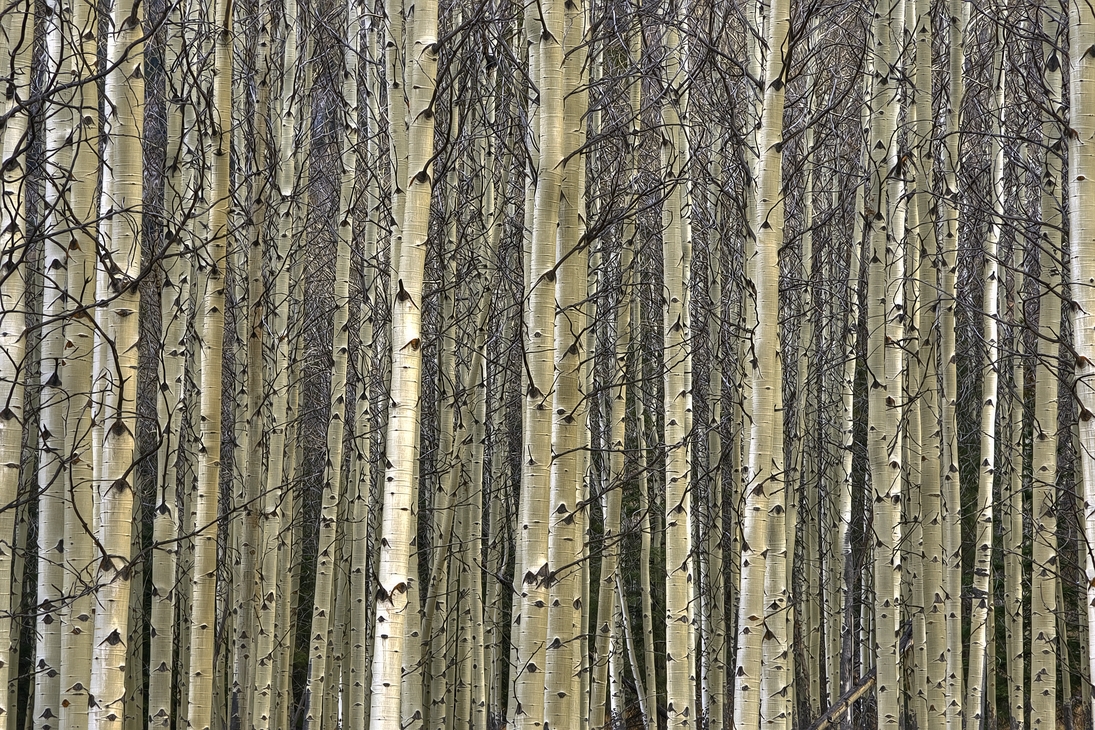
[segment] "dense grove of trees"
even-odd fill
[[[1095,658],[1095,6],[1083,0],[3,0],[0,20],[0,729],[432,730],[657,728],[1091,728]]]

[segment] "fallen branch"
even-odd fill
[[[872,688],[876,680],[877,664],[861,679],[860,683],[847,691],[807,729],[809,730],[824,730],[842,719],[844,715],[854,702],[858,700]],[[903,632],[899,642],[899,654],[904,655],[912,648],[912,622],[910,621],[905,624]]]
[[[870,670],[866,676],[862,678],[861,683],[855,686],[843,694],[815,723],[810,726],[808,730],[824,730],[842,719],[850,706],[870,690],[874,685],[876,678],[877,667]]]

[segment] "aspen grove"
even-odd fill
[[[0,14],[0,730],[869,730],[1095,729],[1095,3],[1077,0],[1,0]]]

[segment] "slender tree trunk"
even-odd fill
[[[64,730],[85,730],[88,726],[88,695],[91,683],[94,621],[92,597],[89,591],[94,579],[94,550],[89,526],[93,521],[93,479],[90,436],[93,348],[95,334],[90,317],[85,311],[71,317],[66,329],[66,386],[68,391],[65,443],[66,472],[63,485],[67,491],[64,532],[66,568],[64,593],[69,599],[62,641],[60,728]],[[84,82],[77,89],[73,98],[81,124],[76,126],[69,196],[71,221],[80,223],[71,231],[68,243],[68,310],[91,306],[95,293],[96,241],[98,237],[96,187],[98,179],[98,141],[99,95],[94,87]],[[97,46],[97,35],[92,29],[98,18],[86,0],[75,0],[73,4],[69,37],[72,44],[72,81],[82,80],[90,73]],[[0,639],[0,652],[5,643]]]
[[[609,395],[608,478],[602,502],[604,513],[603,550],[602,550],[594,650],[595,663],[590,683],[591,691],[590,725],[595,728],[603,727],[607,720],[606,706],[609,672],[609,657],[617,624],[616,584],[620,558],[620,532],[626,445],[628,355],[631,345],[631,300],[634,276],[635,215],[628,215],[624,222],[619,261],[620,281],[615,300],[615,346],[612,375],[612,390]],[[627,169],[629,192],[634,195],[634,179],[637,173],[638,133],[641,110],[641,82],[632,78],[628,90],[629,112],[631,120],[629,128]],[[628,47],[633,62],[637,60],[641,50],[639,28],[634,27]],[[638,26],[638,17],[631,16],[628,23]],[[636,675],[637,684],[643,685],[641,677]]]
[[[165,60],[168,76],[167,163],[164,208],[169,220],[165,237],[163,283],[160,300],[163,345],[161,395],[157,402],[161,441],[158,453],[158,491],[153,523],[152,605],[149,674],[149,725],[171,728],[174,714],[172,691],[176,668],[174,658],[177,600],[178,539],[184,532],[178,508],[181,461],[190,457],[183,445],[187,403],[186,370],[192,342],[189,336],[192,239],[197,160],[193,156],[195,107],[185,69],[189,64],[189,41],[194,40],[188,16],[189,4],[180,3],[170,11],[166,24],[167,38]]]
[[[1007,410],[1009,436],[1007,470],[1002,489],[1004,572],[1005,584],[1003,610],[1005,614],[1006,642],[1006,664],[1011,730],[1024,730],[1027,704],[1025,676],[1026,664],[1023,571],[1024,515],[1024,439],[1025,379],[1022,346],[1024,335],[1023,278],[1020,264],[1022,257],[1019,241],[1012,243],[1010,263],[1011,277],[1006,279],[1007,285],[1008,315],[1012,353],[1009,364],[1011,379]]]
[[[897,175],[899,152],[895,133],[899,108],[899,43],[904,31],[904,2],[881,5],[876,13],[874,36],[875,50],[869,143],[871,184],[868,220],[868,348],[867,375],[869,394],[868,440],[874,557],[874,610],[877,721],[878,727],[898,728],[901,714],[900,656],[899,649],[901,607],[900,534],[902,463],[901,409],[904,401],[902,351],[904,304],[900,296],[904,279],[904,221],[900,204],[901,184]]]
[[[221,463],[222,387],[226,251],[229,232],[231,112],[232,57],[230,5],[223,0],[217,3],[210,27],[215,39],[213,87],[213,127],[207,153],[211,164],[210,186],[212,190],[209,233],[204,243],[204,307],[200,333],[201,387],[202,393],[200,447],[197,461],[198,479],[194,516],[193,619],[191,625],[188,725],[195,730],[209,730],[215,719],[213,673],[216,607],[216,585],[218,528],[217,522]]]
[[[582,499],[586,468],[583,455],[588,447],[587,403],[583,346],[587,333],[585,306],[590,249],[581,240],[585,193],[581,171],[586,162],[581,150],[584,143],[588,93],[585,82],[585,10],[581,1],[566,3],[563,43],[566,54],[563,66],[563,161],[560,194],[555,276],[554,383],[552,390],[552,456],[549,475],[551,512],[548,521],[548,557],[546,579],[549,595],[544,683],[544,730],[557,730],[570,727],[585,709],[580,704],[581,637],[583,630],[582,534],[578,506]]]
[[[533,207],[532,239],[526,274],[526,335],[525,353],[528,382],[526,386],[519,529],[516,582],[520,599],[513,644],[517,647],[514,690],[515,707],[511,720],[516,730],[539,727],[542,721],[545,684],[544,673],[548,614],[548,534],[550,486],[551,402],[553,395],[553,367],[556,243],[563,175],[563,146],[558,130],[562,128],[564,108],[563,50],[564,4],[556,0],[546,0],[539,5],[542,28],[529,52],[535,54],[539,77],[539,160]]]
[[[666,99],[673,99],[663,107],[662,161],[669,190],[663,209],[663,267],[666,293],[663,315],[665,358],[664,390],[666,469],[665,515],[666,625],[666,704],[669,728],[687,728],[696,712],[691,589],[694,578],[692,559],[692,521],[688,419],[691,403],[687,382],[691,365],[688,303],[690,243],[687,220],[686,183],[688,153],[682,120],[686,111],[687,95],[683,90],[687,72],[687,50],[674,23],[688,17],[690,4],[683,2],[675,7],[677,15],[667,32],[665,69]]]
[[[271,724],[274,695],[274,665],[276,576],[267,576],[267,562],[273,547],[266,532],[270,497],[266,490],[266,462],[273,459],[273,452],[264,453],[270,443],[266,418],[267,378],[264,356],[264,321],[269,305],[263,274],[264,248],[269,243],[268,218],[276,166],[271,164],[279,148],[270,139],[273,129],[270,118],[270,88],[275,67],[269,4],[259,1],[258,16],[264,20],[260,23],[256,63],[260,77],[254,116],[254,165],[265,177],[253,186],[250,213],[252,226],[246,257],[246,300],[245,349],[238,354],[246,358],[245,389],[246,439],[251,455],[244,455],[243,478],[247,502],[246,516],[251,543],[253,576],[245,575],[248,593],[245,599],[251,602],[251,661],[249,706],[251,727],[255,730],[268,730]]]
[[[384,489],[383,516],[370,717],[372,726],[381,730],[401,728],[401,667],[406,640],[405,629],[407,612],[420,610],[411,590],[419,578],[411,569],[411,554],[417,530],[413,519],[415,498],[414,467],[417,457],[417,425],[421,384],[421,326],[424,268],[431,193],[434,124],[433,89],[437,66],[437,3],[427,0],[416,7],[413,25],[415,40],[409,63],[411,71],[409,160],[406,213],[401,231],[404,237],[392,310],[392,387],[387,443],[388,466]]]
[[[959,169],[960,112],[964,93],[963,73],[965,32],[969,19],[969,2],[965,0],[948,0],[947,10],[950,28],[948,43],[949,77],[945,119],[944,188],[939,204],[943,239],[941,247],[940,316],[942,379],[942,402],[943,534],[944,566],[943,579],[946,622],[946,725],[949,730],[960,730],[963,714],[963,684],[960,515],[961,501],[958,456],[957,411],[957,359],[955,333],[956,277],[959,231],[960,178]]]
[[[352,201],[357,150],[357,52],[360,29],[356,0],[350,0],[347,5],[342,95],[345,133],[342,138],[338,238],[335,263],[335,313],[333,318],[331,395],[330,416],[326,438],[327,461],[321,512],[314,603],[310,634],[310,661],[306,694],[307,710],[305,721],[307,728],[323,729],[322,699],[329,681],[334,688],[338,687],[338,675],[328,676],[327,670],[332,617],[335,613],[334,574],[338,567],[336,560],[336,540],[339,530],[339,508],[342,492],[343,441],[345,432],[347,379],[349,351],[349,326],[351,259],[351,243],[353,230]]]
[[[1074,343],[1076,354],[1076,392],[1078,401],[1080,457],[1084,495],[1084,528],[1087,544],[1095,544],[1095,407],[1095,227],[1093,219],[1095,208],[1095,174],[1092,151],[1095,147],[1095,101],[1090,92],[1095,80],[1095,58],[1088,51],[1095,43],[1095,8],[1082,2],[1069,2],[1070,120],[1068,193],[1070,233],[1070,268],[1072,280]],[[1095,628],[1095,560],[1089,548],[1084,561],[1087,581],[1086,596],[1089,631],[1087,651],[1091,678],[1095,676],[1095,643],[1090,632]]]
[[[1038,245],[1039,275],[1034,417],[1032,453],[1032,503],[1034,530],[1032,550],[1030,702],[1032,727],[1053,727],[1056,721],[1058,645],[1056,613],[1058,609],[1056,583],[1059,568],[1057,506],[1058,385],[1057,350],[1060,335],[1062,270],[1059,258],[1063,250],[1063,147],[1061,139],[1062,72],[1057,50],[1063,27],[1053,11],[1044,5],[1042,13],[1046,107],[1049,111],[1042,121],[1043,144],[1045,149],[1041,204],[1041,233]]]
[[[40,311],[39,378],[37,488],[38,493],[36,635],[32,718],[36,729],[53,730],[60,713],[60,686],[64,551],[64,502],[65,374],[65,296],[67,292],[67,237],[63,232],[82,223],[66,220],[68,178],[73,156],[68,140],[75,121],[71,90],[54,94],[52,104],[45,105],[44,177],[45,181],[43,254]],[[45,48],[43,70],[48,79],[60,82],[70,63],[66,57],[71,53],[65,37],[71,19],[66,5],[50,0],[44,20]]]
[[[17,716],[13,693],[9,693],[9,683],[18,677],[18,651],[21,603],[18,578],[21,562],[17,557],[17,501],[19,490],[24,418],[25,360],[27,349],[27,294],[28,268],[25,262],[27,224],[26,217],[26,159],[29,107],[20,107],[29,97],[34,8],[29,2],[15,4],[0,16],[0,63],[14,72],[6,81],[0,105],[6,121],[0,132],[0,285],[0,448],[0,704],[0,716],[12,729]]]
[[[1000,359],[999,322],[999,243],[1002,225],[1004,186],[1004,158],[1001,137],[1004,130],[1004,96],[1007,57],[1004,51],[1002,34],[998,30],[995,68],[999,69],[995,98],[997,119],[992,143],[994,214],[984,249],[983,331],[987,349],[984,365],[982,388],[980,469],[978,489],[970,644],[966,703],[967,727],[981,727],[985,718],[985,688],[986,672],[992,673],[986,654],[991,614],[992,588],[990,581],[992,568],[994,522],[993,491],[996,468],[996,420]]]
[[[143,127],[143,96],[140,6],[117,0],[111,5],[107,36],[105,95],[105,155],[100,208],[101,219],[99,249],[102,253],[97,272],[96,299],[107,304],[98,311],[96,346],[98,366],[95,373],[98,404],[96,435],[102,435],[95,472],[99,512],[98,543],[101,552],[97,578],[91,693],[91,725],[104,730],[123,727],[130,594],[134,488],[133,480],[139,294],[136,287],[140,263],[139,207],[142,195],[143,178],[140,131]]]
[[[782,610],[786,607],[787,589],[785,555],[777,544],[773,561],[783,561],[783,566],[768,566],[771,535],[785,536],[782,520],[770,529],[769,520],[784,509],[784,486],[782,470],[782,415],[776,405],[782,402],[782,369],[778,320],[779,250],[783,243],[782,144],[784,98],[788,69],[785,62],[790,29],[790,5],[783,0],[778,0],[771,5],[766,40],[768,52],[763,72],[764,98],[759,134],[758,194],[752,228],[756,241],[756,252],[747,263],[756,298],[751,370],[750,434],[741,557],[741,580],[737,630],[738,644],[733,726],[747,730],[760,726],[761,716],[781,727],[790,723],[786,703],[772,695],[786,696],[788,644]],[[769,578],[769,569],[777,571]]]

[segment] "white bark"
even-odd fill
[[[392,373],[391,402],[387,436],[388,467],[385,478],[372,683],[371,725],[379,730],[396,730],[401,727],[401,675],[405,642],[415,640],[404,634],[408,611],[418,612],[417,598],[410,603],[418,576],[411,569],[414,538],[417,532],[414,516],[415,487],[414,476],[417,448],[419,401],[421,386],[421,325],[424,266],[431,191],[434,124],[433,89],[437,66],[437,3],[427,0],[416,6],[413,26],[415,37],[413,51],[409,54],[410,78],[410,129],[406,211],[402,229],[403,241],[392,309]]]
[[[143,180],[140,134],[143,118],[143,88],[140,47],[142,34],[140,5],[117,0],[111,6],[107,40],[107,64],[112,70],[106,76],[105,156],[102,188],[99,250],[104,253],[97,270],[96,297],[101,305],[97,313],[95,386],[97,405],[95,436],[102,436],[95,471],[99,513],[98,542],[100,549],[97,580],[91,691],[91,724],[102,730],[123,727],[126,667],[129,625],[131,539],[133,526],[133,472],[139,295],[135,286],[140,265],[140,208]]]
[[[756,292],[752,353],[749,454],[743,508],[740,599],[738,613],[738,652],[735,685],[734,726],[746,730],[757,728],[763,719],[784,727],[790,720],[787,703],[788,636],[782,611],[787,605],[786,550],[770,559],[784,564],[769,567],[770,520],[784,511],[784,494],[782,444],[782,368],[778,322],[779,250],[783,243],[782,142],[785,87],[788,70],[785,65],[790,26],[790,4],[784,0],[776,0],[770,7],[765,39],[768,50],[763,72],[764,96],[758,141],[760,153],[756,206],[751,222],[757,246],[747,271]],[[773,532],[786,536],[782,520]]]
[[[1072,311],[1076,357],[1076,390],[1079,414],[1079,450],[1084,499],[1084,529],[1088,544],[1095,544],[1095,186],[1095,98],[1090,91],[1095,85],[1095,58],[1090,50],[1095,46],[1095,8],[1078,0],[1071,0],[1069,4],[1070,122],[1068,188],[1070,235],[1070,257],[1074,306]],[[1090,677],[1095,677],[1095,575],[1095,559],[1089,549],[1086,553],[1087,607],[1089,631],[1087,651]]]
[[[0,721],[14,727],[15,720],[14,693],[9,693],[9,681],[14,677],[13,664],[18,655],[19,629],[22,623],[13,616],[20,606],[17,576],[13,581],[13,570],[22,566],[16,555],[16,503],[19,487],[24,405],[24,361],[27,343],[26,300],[27,271],[22,261],[26,240],[25,186],[26,182],[25,152],[29,113],[17,107],[29,97],[31,44],[29,31],[33,26],[33,5],[25,2],[16,4],[0,16],[0,62],[16,73],[5,82],[10,93],[0,96],[0,111],[10,116],[0,131],[0,276],[0,404],[0,507]]]

